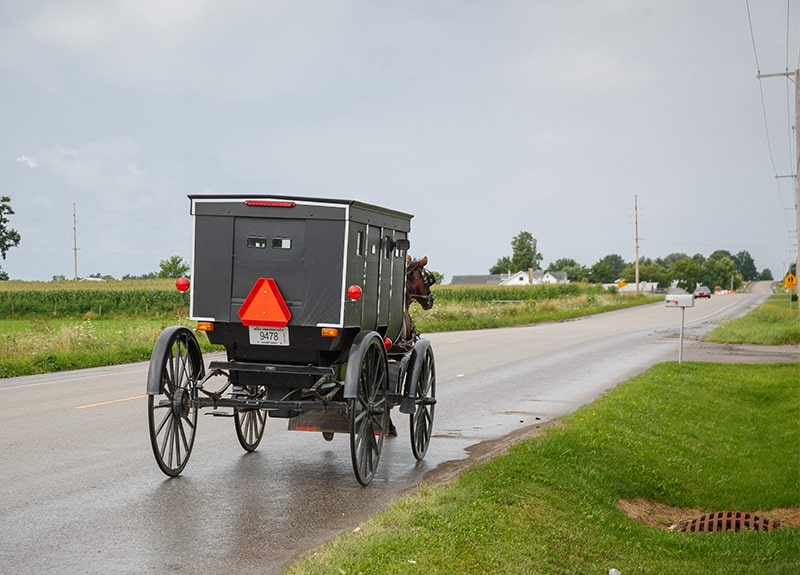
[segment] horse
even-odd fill
[[[405,307],[407,311],[411,303],[415,301],[425,310],[431,309],[434,302],[434,296],[431,292],[430,288],[436,281],[434,275],[425,268],[428,262],[427,255],[419,260],[413,260],[409,255],[407,258],[406,281],[406,303]]]
[[[421,335],[417,331],[409,312],[410,305],[415,301],[425,310],[432,309],[434,302],[434,296],[429,288],[436,282],[435,276],[425,268],[428,262],[427,256],[415,261],[411,256],[407,256],[406,267],[406,293],[402,329],[401,333],[390,350],[390,353],[405,353],[411,350],[419,339]],[[397,430],[390,417],[388,436],[393,437],[397,435]]]
[[[399,338],[395,343],[394,349],[398,351],[409,351],[420,337],[415,327],[409,312],[410,305],[416,301],[424,310],[432,309],[434,302],[434,296],[429,288],[436,282],[434,275],[424,267],[429,263],[427,256],[417,260],[412,259],[411,256],[407,256],[406,269],[406,292],[402,330]]]

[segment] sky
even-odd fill
[[[160,262],[174,255],[192,260],[192,226],[188,194],[305,196],[357,200],[412,213],[411,254],[429,257],[429,268],[446,276],[486,273],[502,256],[511,256],[513,236],[528,230],[537,240],[543,266],[564,257],[589,267],[610,253],[635,260],[637,222],[640,258],[748,251],[759,270],[769,268],[778,279],[795,259],[796,239],[794,179],[796,152],[794,145],[794,85],[782,77],[757,79],[758,75],[800,68],[800,0],[479,0],[446,1],[264,0],[0,0],[0,195],[11,197],[10,225],[22,238],[0,265],[13,279],[48,280],[57,275],[73,278],[76,234],[78,275],[139,275],[158,270]]]

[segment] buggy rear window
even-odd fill
[[[267,241],[265,237],[253,236],[248,236],[246,242],[247,247],[249,248],[266,249]]]

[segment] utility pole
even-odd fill
[[[794,77],[795,91],[795,123],[794,127],[796,143],[795,150],[798,155],[795,165],[795,171],[793,176],[795,179],[795,202],[796,224],[796,250],[795,275],[800,274],[800,165],[800,68],[792,72],[787,71],[782,73],[762,74],[758,72],[757,76],[758,79],[770,77],[787,77],[791,80],[792,76]],[[797,287],[798,302],[800,303],[800,283]],[[798,305],[798,311],[800,311],[800,305]]]
[[[77,204],[73,203],[73,241],[74,263],[74,280],[77,281],[78,279],[77,254],[78,249],[77,244],[77,226],[76,209],[76,205]]]
[[[638,195],[635,195],[635,264],[635,273],[636,293],[638,294],[640,291],[639,258],[639,242],[638,219]]]

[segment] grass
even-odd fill
[[[707,341],[726,343],[750,343],[764,345],[793,345],[800,344],[800,316],[796,303],[790,308],[785,297],[780,299],[774,298],[769,300],[745,316],[740,318],[728,320],[716,328],[706,337]]]
[[[608,292],[597,292],[581,293],[560,297],[549,297],[541,299],[499,300],[453,299],[441,296],[447,293],[447,287],[443,286],[434,292],[437,298],[434,307],[430,310],[424,311],[418,306],[412,306],[410,310],[411,316],[420,332],[427,333],[495,328],[565,320],[664,300],[662,296],[636,295],[621,295]]]
[[[90,315],[80,319],[58,318],[44,318],[8,319],[0,321],[0,377],[10,377],[143,361],[148,361],[157,338],[163,329],[171,325],[185,325],[193,327],[194,323],[180,316],[142,319],[115,318],[93,319]],[[195,332],[204,351],[210,351],[212,347],[203,332]]]
[[[9,311],[31,304],[31,300],[45,298],[49,313],[8,313],[0,321],[0,378],[143,361],[148,361],[157,336],[166,326],[178,324],[195,327],[188,319],[188,307],[175,307],[174,280],[127,280],[103,282],[0,282],[0,304],[5,292]],[[533,286],[505,289],[495,286],[479,289],[453,289],[443,286],[437,288],[437,305],[430,311],[424,312],[417,305],[411,308],[419,329],[424,333],[461,329],[476,329],[562,320],[650,302],[651,298],[610,294],[593,286],[568,285],[564,286]],[[204,333],[195,332],[204,352],[213,349]],[[520,302],[492,303],[499,297],[523,298]],[[81,313],[64,313],[66,309],[91,309]],[[148,309],[146,302],[148,298],[154,300]],[[101,297],[106,305],[96,304]]]
[[[445,486],[424,485],[365,523],[356,532],[344,534],[286,572],[291,575],[380,573],[473,574],[602,574],[614,567],[624,574],[800,574],[800,527],[783,527],[771,532],[695,534],[671,531],[637,521],[620,510],[622,501],[643,501],[703,513],[728,510],[758,512],[767,517],[778,509],[800,523],[800,378],[797,364],[753,365],[724,365],[705,363],[663,363],[629,381],[486,464],[479,465]],[[737,341],[744,343],[796,342],[796,321],[768,302],[737,322]],[[681,517],[685,522],[699,516],[693,514]]]
[[[451,484],[437,487],[425,486],[365,523],[358,532],[343,535],[288,571],[291,575],[381,573],[461,574],[465,573],[598,574],[615,567],[624,574],[795,574],[800,572],[800,529],[784,528],[769,532],[698,534],[673,532],[645,525],[625,515],[617,506],[619,500],[645,499],[708,512],[726,510],[751,511],[800,506],[800,427],[798,423],[800,391],[797,365],[731,365],[666,363],[655,367],[560,421],[543,433],[512,448],[508,454],[472,469]]]

